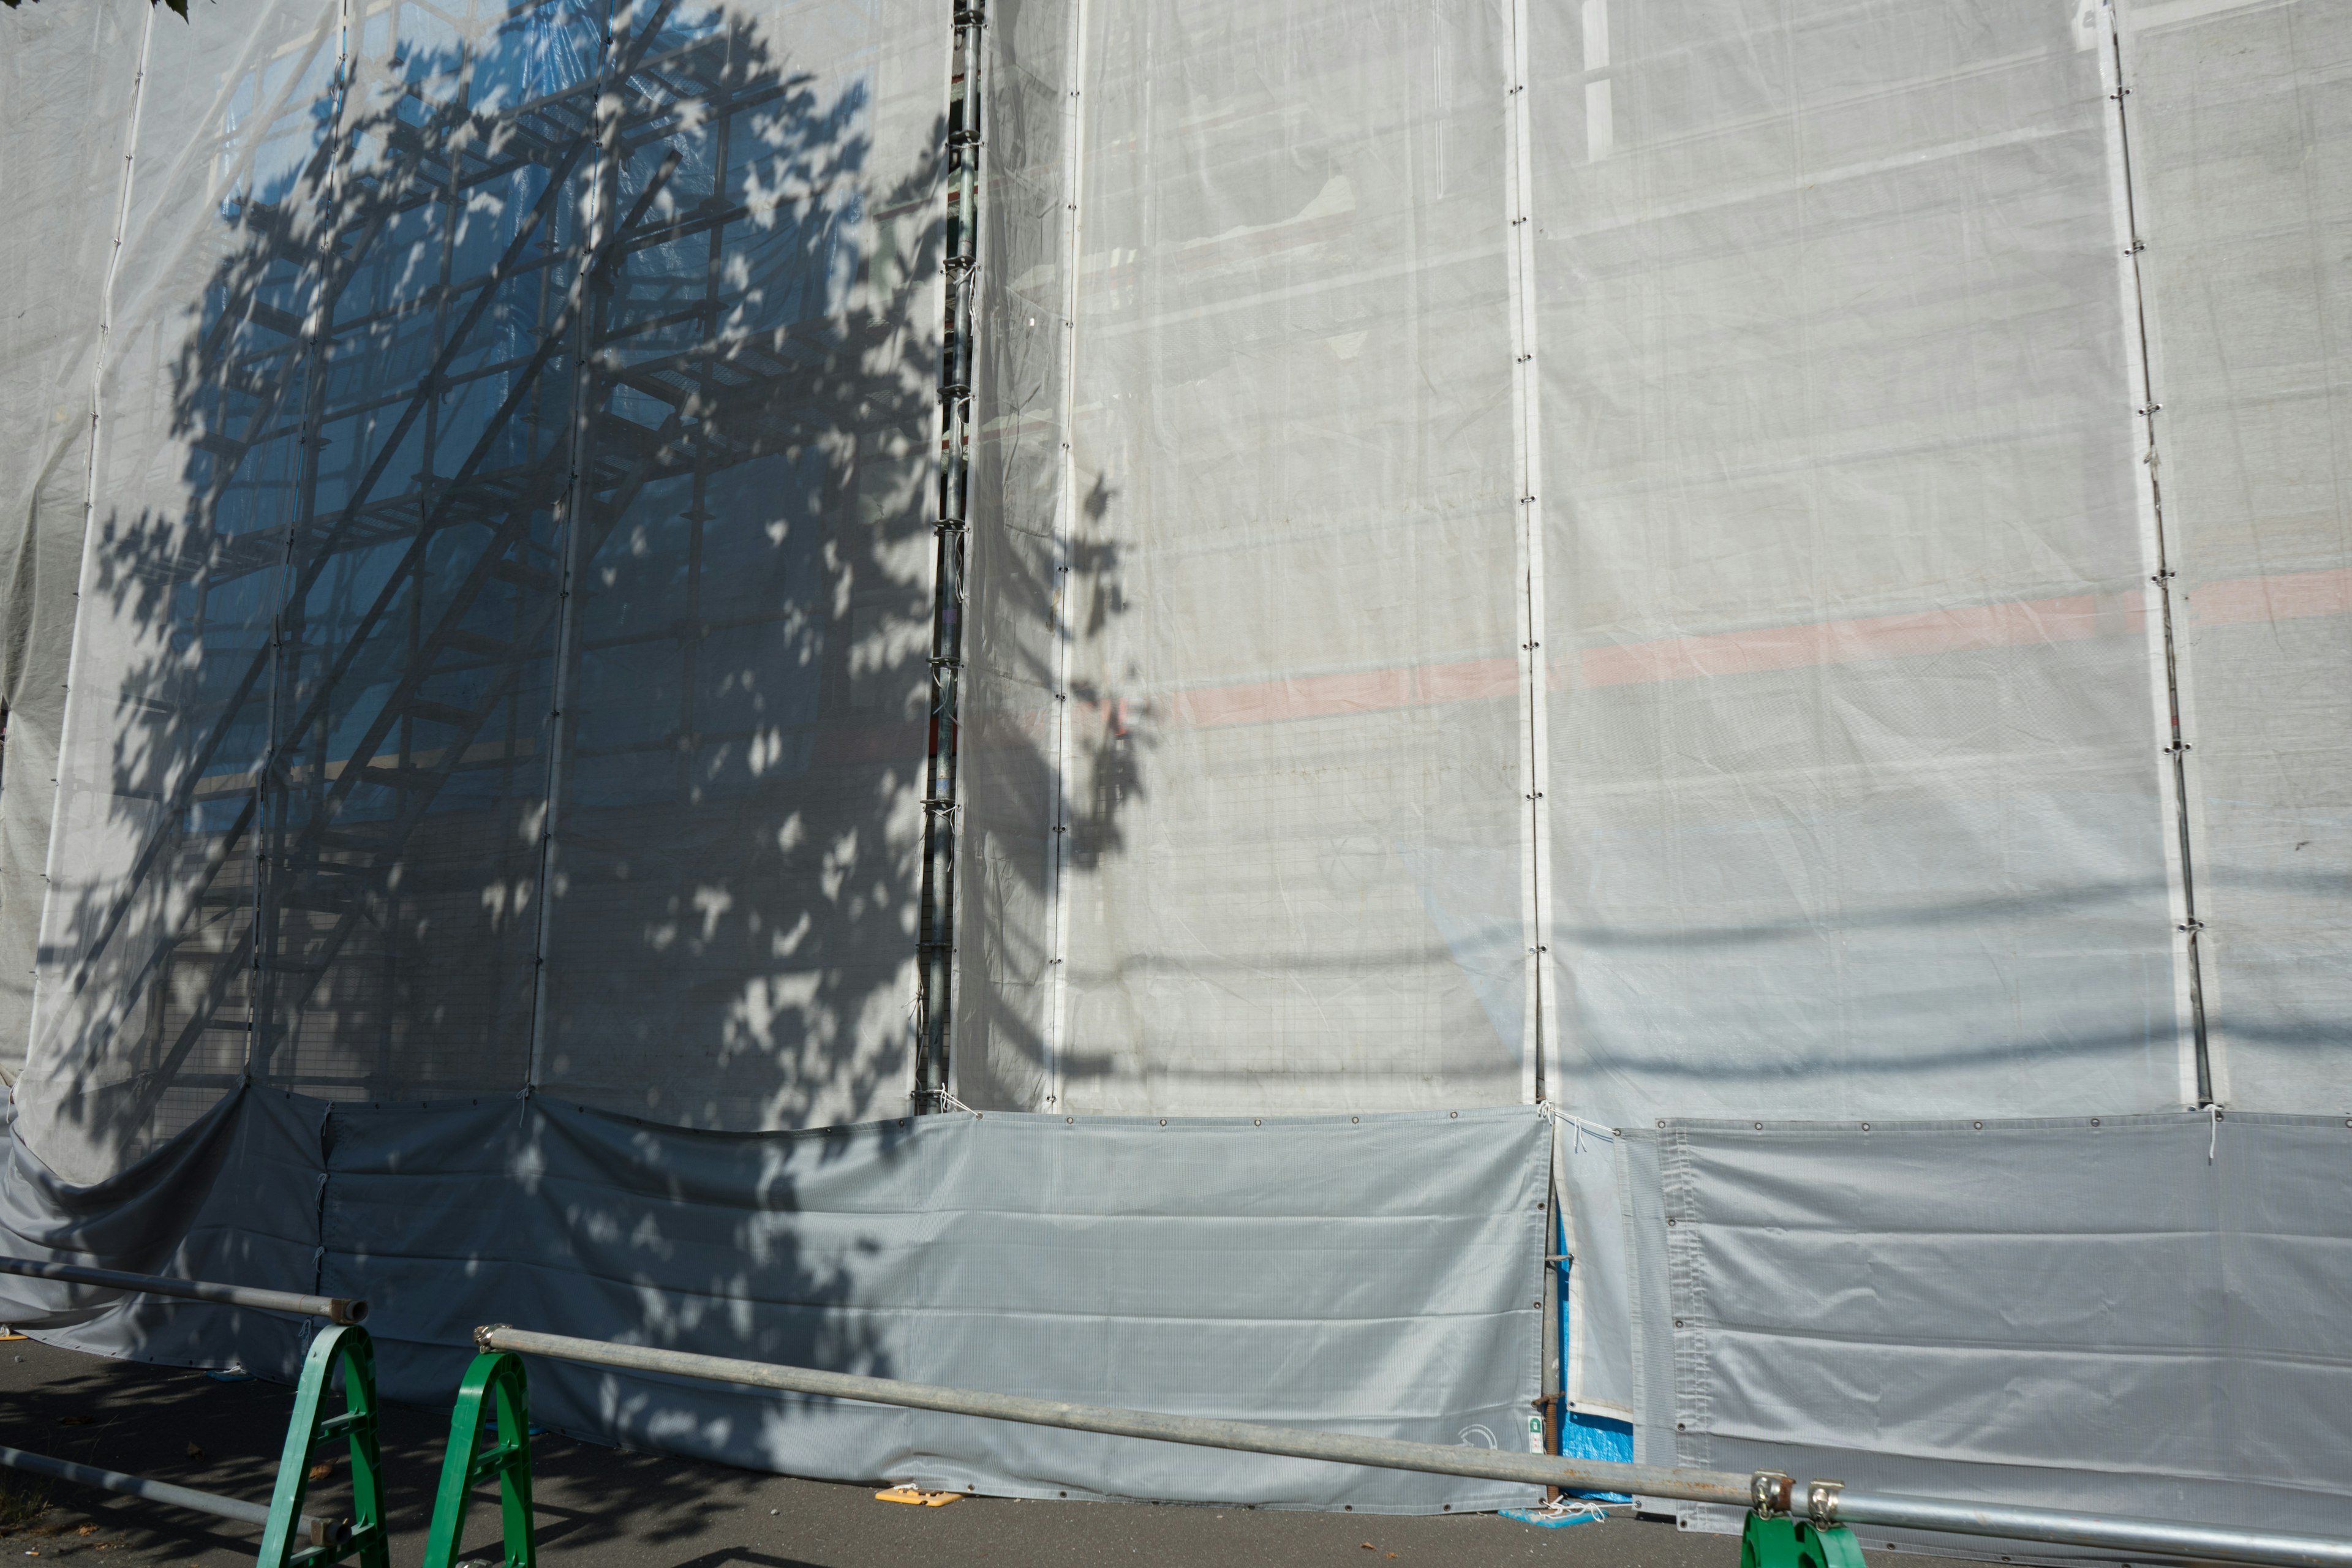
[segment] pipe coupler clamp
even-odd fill
[[[1759,1517],[1771,1518],[1790,1512],[1794,1482],[1790,1476],[1777,1471],[1759,1470],[1751,1477],[1751,1510]]]
[[[473,1338],[478,1352],[488,1354],[491,1350],[489,1336],[509,1326],[505,1324],[486,1324],[478,1326],[473,1331]]]
[[[1832,1479],[1815,1479],[1809,1482],[1806,1489],[1807,1517],[1817,1528],[1827,1529],[1839,1525],[1838,1509],[1839,1500],[1843,1489],[1843,1482]]]

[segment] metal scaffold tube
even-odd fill
[[[0,1258],[0,1273],[212,1302],[306,1316],[321,1317],[339,1324],[356,1324],[364,1321],[368,1310],[366,1300],[302,1294],[245,1286],[177,1279],[12,1258]]]
[[[1262,1424],[1074,1404],[587,1340],[493,1325],[475,1331],[481,1350],[538,1355],[619,1369],[1117,1436],[1336,1463],[1517,1482],[1580,1490],[1620,1490],[1677,1500],[1742,1505],[1749,1500],[1751,1478],[1744,1474],[1580,1460],[1548,1455],[1337,1434]]]
[[[82,1464],[0,1446],[0,1466],[253,1525],[267,1524],[269,1505],[244,1500],[123,1472]],[[315,1543],[324,1543],[334,1528],[326,1521],[307,1514],[299,1518],[299,1533]]]
[[[936,1110],[950,1098],[948,1056],[952,1025],[956,854],[964,603],[968,571],[969,504],[979,230],[982,82],[985,17],[975,0],[952,10],[950,102],[945,149],[947,212],[941,277],[944,300],[939,395],[940,427],[929,729],[918,941],[920,962],[914,1097],[918,1110]]]
[[[1865,1492],[1821,1479],[1800,1487],[1780,1472],[1738,1473],[1619,1463],[1322,1432],[1262,1424],[1076,1404],[788,1366],[487,1325],[474,1331],[480,1350],[543,1356],[615,1369],[1116,1436],[1345,1464],[1737,1506],[1764,1517],[1788,1512],[1800,1499],[1815,1527],[1864,1524],[2105,1549],[2131,1553],[2302,1568],[2352,1568],[2352,1541],[2178,1521],[2133,1520],[2094,1513]]]

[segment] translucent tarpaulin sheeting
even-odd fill
[[[996,567],[976,574],[974,739],[997,738],[970,797],[961,1082],[991,1103],[1175,1110],[1533,1093],[1536,1040],[1550,1047],[1542,1092],[1605,1123],[1672,1111],[2155,1110],[2200,1093],[2188,875],[2170,773],[2158,524],[2139,413],[2143,375],[2112,16],[2094,6],[1807,7],[1766,17],[1579,2],[1409,17],[1295,6],[1171,17],[1108,6],[1017,13],[991,58],[992,174],[982,402],[1003,455],[977,487]],[[1541,696],[1530,713],[1518,642],[1539,645]],[[1059,108],[1044,62],[1077,51]]]
[[[1003,8],[989,27],[956,1068],[982,1103],[1097,1110],[1503,1102],[1541,1091],[1606,1123],[1671,1110],[2143,1110],[2195,1097],[2183,868],[2167,765],[2155,502],[2139,426],[2130,168],[2166,223],[2236,133],[2198,105],[2238,90],[2181,65],[2139,87],[2137,166],[2113,112],[2111,19],[2033,6],[1671,18],[1585,3],[1467,10]],[[568,0],[468,20],[256,1],[227,26],[163,29],[89,85],[137,110],[89,562],[26,1132],[108,1150],[181,1123],[244,1071],[322,1093],[390,1097],[539,1083],[664,1121],[727,1127],[813,1124],[898,1103],[910,1041],[936,385],[941,31],[906,15],[645,7],[617,19]],[[2205,785],[2191,802],[2210,899],[2253,911],[2207,944],[2214,1016],[2256,1053],[2312,1007],[2262,964],[2327,994],[2327,874],[2260,868],[2258,791]],[[2196,679],[2240,680],[2229,548],[2193,334],[2162,347],[2206,272],[2151,262],[2158,380],[2184,380],[2172,516]],[[2294,730],[2208,746],[2198,770],[2251,765],[2284,791],[2329,754],[2318,666],[2216,721]],[[2328,657],[2326,529],[2312,523],[2273,646]],[[597,153],[596,86],[615,80],[616,151]],[[2290,27],[2272,56],[2320,60]]]
[[[304,447],[297,417],[320,383],[300,335],[318,292],[301,259],[320,243],[321,209],[306,199],[277,204],[308,184],[334,118],[337,28],[320,5],[264,0],[220,27],[158,26],[109,66],[130,82],[128,195],[115,268],[105,282],[110,332],[95,425],[98,443],[41,941],[40,981],[26,1071],[16,1094],[19,1133],[70,1179],[96,1180],[159,1126],[173,1129],[219,1094],[246,1065],[249,1020],[264,1004],[252,956],[263,939],[255,905],[260,763],[277,703],[299,699],[266,679]],[[79,136],[86,127],[68,121],[51,133]],[[306,637],[332,637],[331,615]]]
[[[1062,844],[1055,917],[1062,993],[1049,1013],[1048,1083],[1075,1110],[1203,1111],[1314,1105],[1405,1106],[1517,1100],[1527,1094],[1524,713],[1503,185],[1502,8],[1318,3],[1274,7],[1092,7],[1085,40],[1073,433],[1066,494],[1070,584],[1061,611],[1066,714],[1057,758]]]
[[[2229,1103],[2284,1111],[2352,1107],[2352,1058],[2345,1049],[2352,1010],[2352,479],[2345,467],[2352,444],[2352,12],[2326,4],[2132,4],[2119,11],[2129,83],[2133,191],[2140,234],[2164,516],[2183,594],[2184,710],[2201,832],[2196,846],[2197,890],[2209,952],[2218,1095]]]
[[[596,1244],[597,1203],[551,1204],[503,1116],[593,1122],[583,1169],[907,1108],[925,813],[957,834],[950,1088],[986,1111],[1152,1113],[1080,1133],[1107,1213],[1151,1207],[1160,1118],[1427,1108],[1502,1140],[1538,1093],[1589,1121],[1562,1126],[1572,1401],[1635,1417],[1658,1450],[1700,1365],[1674,1321],[1725,1298],[1664,1239],[1685,1178],[1651,1131],[1680,1118],[1853,1117],[1799,1168],[1720,1173],[1717,1187],[1900,1217],[1876,1290],[1977,1324],[1986,1379],[2034,1375],[2034,1315],[2076,1300],[2027,1270],[1983,1310],[1977,1268],[1910,1242],[1962,1222],[1987,1173],[1859,1145],[1863,1117],[2137,1117],[2196,1100],[2200,997],[2220,1097],[2299,1113],[2341,1109],[2351,560],[2335,476],[2346,22],[2314,1],[1713,6],[1615,0],[1149,6],[1124,0],[996,0],[976,51],[951,48],[946,0],[539,4],[454,15],[413,0],[233,0],[195,26],[8,13],[6,158],[86,276],[27,268],[0,379],[8,579],[0,670],[26,726],[0,776],[0,958],[47,901],[12,1168],[39,1246],[114,1205],[90,1248],[166,1258],[186,1215],[100,1196],[142,1148],[195,1160],[224,1091],[242,1125],[300,1147],[307,1105],[365,1099],[341,1173],[362,1195],[396,1157],[426,1197],[339,1210],[353,1235],[464,1219],[465,1199],[528,1194],[550,1247]],[[942,339],[945,104],[982,105],[968,594],[932,583]],[[2266,1135],[2221,1166],[2047,1163],[2042,1132],[1996,1142],[2062,1191],[2002,1241],[2043,1256],[2113,1186],[2168,1214],[2224,1177],[2300,1189],[2309,1149]],[[1480,1143],[1353,1178],[1236,1163],[1370,1225],[1421,1184],[1514,1181]],[[2083,1429],[2047,1500],[2139,1505],[2134,1467],[2202,1463],[2155,1419]],[[2265,1242],[2235,1274],[2217,1354],[2304,1353],[2263,1326],[2341,1270]],[[84,502],[91,507],[52,832],[39,801],[44,691]],[[1429,1225],[1323,1261],[1396,1285],[1450,1267],[1452,1237]],[[1740,1374],[1802,1444],[1850,1418],[1851,1388]],[[2200,1278],[2279,1218],[2198,1213],[2154,1258]],[[952,1196],[856,1163],[830,1200],[899,1222]],[[803,1453],[604,1410],[595,1430],[775,1464]],[[2231,1406],[2290,1487],[2309,1447],[2293,1401]],[[732,1237],[724,1183],[629,1222]],[[1035,1447],[987,1482],[1014,1489],[1057,1467],[1115,1492],[1117,1464]],[[1494,1318],[1447,1353],[1491,1371],[1519,1352],[1517,1321]],[[1885,1439],[1937,1462],[1968,1443],[1886,1405]],[[1906,1322],[1841,1318],[1853,1365],[1881,1367]],[[925,752],[955,736],[961,794],[925,801]],[[963,629],[961,680],[930,673],[933,612]],[[1069,1175],[1043,1135],[989,1180]],[[112,1348],[226,1344],[141,1319]],[[1040,1291],[1090,1278],[1084,1247],[1036,1267]],[[936,1317],[984,1365],[983,1309]],[[651,1292],[697,1285],[676,1259],[631,1272]],[[110,321],[92,447],[85,424],[100,318]],[[462,1322],[410,1331],[444,1371]],[[616,1291],[583,1328],[632,1329]]]
[[[914,0],[855,15],[817,7],[648,5],[614,14],[581,0],[452,14],[404,0],[358,9],[289,0],[169,25],[106,68],[140,89],[83,603],[30,1078],[20,1105],[26,1135],[68,1173],[93,1176],[145,1137],[176,1127],[243,1074],[329,1096],[403,1097],[540,1084],[669,1120],[734,1128],[837,1121],[904,1104],[929,591],[926,479],[936,405],[940,27],[919,26]]]
[[[2124,310],[2102,25],[2086,28],[2064,5],[1676,7],[1593,0],[1537,7],[1535,219],[1542,403],[1553,931],[1564,1102],[1611,1123],[1671,1113],[1891,1115],[1953,1105],[2009,1113],[2160,1108],[2194,1098],[2176,990],[2157,723],[2162,669],[2151,635],[2153,550],[2136,492],[2131,327]]]
[[[91,399],[103,293],[122,195],[133,74],[121,68],[138,57],[145,16],[110,8],[25,18],[38,46],[0,49],[0,145],[6,146],[9,195],[24,211],[74,216],[72,223],[14,222],[0,229],[0,276],[8,279],[12,307],[0,317],[0,711],[5,711],[5,742],[0,742],[0,1075],[13,1082],[21,1068],[29,1034],[59,742],[67,704],[66,679],[89,479]],[[49,138],[46,127],[83,119],[116,132]]]

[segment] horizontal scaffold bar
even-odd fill
[[[1132,1437],[1345,1464],[1517,1482],[1579,1490],[1617,1490],[1655,1497],[1746,1506],[1752,1482],[1747,1474],[1591,1461],[1549,1455],[1335,1434],[1263,1424],[1073,1404],[561,1336],[496,1325],[478,1329],[474,1338],[483,1350],[538,1355],[632,1371]]]
[[[1779,1472],[1738,1473],[1638,1465],[1336,1434],[1260,1424],[1066,1403],[597,1341],[492,1325],[474,1331],[481,1350],[541,1356],[630,1371],[1118,1436],[1339,1463],[1786,1511],[1796,1499],[1821,1526],[1870,1524],[2287,1568],[2352,1568],[2352,1540],[1851,1490],[1832,1480],[1799,1486]]]
[[[268,1504],[247,1501],[135,1475],[82,1464],[0,1446],[0,1466],[254,1525],[266,1524],[269,1510]],[[324,1544],[334,1529],[325,1521],[305,1514],[299,1519],[301,1534],[315,1544]]]
[[[334,1298],[34,1260],[0,1257],[0,1273],[100,1287],[152,1295],[162,1295],[326,1319],[340,1324],[358,1324],[365,1319],[369,1307],[364,1300]]]

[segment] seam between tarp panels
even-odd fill
[[[1687,1137],[1678,1127],[1661,1134],[1661,1161],[1666,1228],[1667,1296],[1673,1358],[1675,1463],[1706,1464],[1711,1450],[1707,1436],[1714,1416],[1706,1372],[1707,1342],[1704,1326],[1705,1264],[1696,1238],[1700,1213]]]

